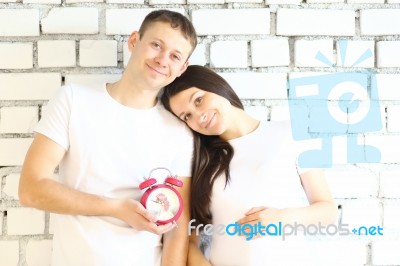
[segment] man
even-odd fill
[[[59,266],[122,265],[186,265],[188,239],[187,226],[189,219],[188,196],[190,185],[189,181],[192,150],[192,136],[185,126],[164,109],[156,97],[162,88],[184,72],[188,65],[188,59],[197,43],[195,31],[190,21],[180,13],[164,10],[156,10],[147,15],[138,31],[133,32],[129,38],[128,45],[132,55],[120,80],[115,83],[90,87],[74,84],[63,86],[49,103],[46,111],[35,130],[36,135],[26,156],[22,170],[19,191],[21,205],[57,213],[54,228],[52,265]],[[180,191],[184,200],[184,211],[176,226],[172,223],[161,225],[156,224],[157,217],[145,209],[139,202],[141,193],[139,185],[152,170],[161,167],[167,168],[185,183]],[[59,165],[59,182],[51,178]]]

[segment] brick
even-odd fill
[[[395,35],[400,34],[400,27],[397,26],[400,24],[400,9],[360,9],[360,25],[361,35],[375,36],[386,35]]]
[[[26,250],[26,259],[27,265],[32,266],[36,266],[51,265],[52,242],[51,240],[36,240],[30,239],[27,245]]]
[[[97,84],[103,82],[113,83],[119,80],[121,76],[120,74],[67,74],[65,78],[65,84],[76,83],[86,85],[90,85]]]
[[[378,195],[377,194],[378,186],[378,178],[371,171],[354,167],[355,168],[337,169],[325,169],[325,175],[327,179],[332,193],[335,198],[366,198]]]
[[[139,30],[141,24],[146,15],[156,9],[150,8],[143,8],[139,9],[106,9],[106,35],[130,35],[134,31]],[[184,9],[168,9],[178,12],[182,14],[186,14]]]
[[[39,9],[27,9],[29,8],[21,9],[6,9],[2,8],[0,11],[0,36],[39,36]]]
[[[149,4],[151,5],[164,4],[186,4],[186,0],[149,0]]]
[[[324,3],[344,3],[344,0],[307,0],[305,1],[309,4]]]
[[[380,152],[381,154],[381,158],[380,163],[398,163],[398,161],[400,157],[400,136],[395,135],[391,135],[379,136],[367,135],[369,136],[365,136],[365,143],[366,145],[370,145],[377,148]],[[370,161],[371,160],[370,156],[366,153],[367,160]]]
[[[270,120],[273,121],[277,121],[290,120],[290,114],[289,107],[286,103],[285,105],[274,105],[271,107]]]
[[[378,94],[379,100],[392,100],[390,101],[400,100],[400,74],[376,74],[376,79],[378,91]]]
[[[377,67],[381,68],[386,67],[400,67],[400,41],[380,41],[378,42],[377,43]]]
[[[98,14],[98,8],[71,7],[64,7],[62,8],[52,8],[48,14],[41,20],[42,30],[43,34],[95,34],[99,32],[99,27],[98,23],[99,19]]]
[[[61,0],[23,0],[23,3],[26,4],[61,4]]]
[[[193,65],[203,65],[203,66],[207,64],[206,55],[206,48],[204,44],[198,44],[192,54],[189,59],[189,63]]]
[[[301,0],[265,0],[266,4],[272,5],[276,4],[274,5],[281,4],[299,4],[303,1]]]
[[[2,229],[3,225],[3,213],[4,212],[0,211],[0,236],[4,235],[3,234],[3,227]]]
[[[287,99],[287,89],[286,85],[287,77],[286,73],[220,73],[222,77],[226,79],[241,99]]]
[[[110,4],[114,3],[119,4],[119,3],[136,4],[134,3],[139,4],[144,4],[144,0],[106,0],[106,3]]]
[[[247,49],[247,41],[216,41],[211,44],[210,49],[210,62],[213,67],[218,68],[246,68],[248,64],[247,63],[247,56],[248,58]]]
[[[396,3],[400,3],[400,0],[387,0],[387,3],[390,4]]]
[[[55,221],[56,217],[54,217],[58,215],[59,214],[51,213],[48,215],[50,216],[49,219],[49,234],[54,234]]]
[[[48,100],[54,93],[55,89],[61,86],[61,77],[60,73],[11,73],[9,74],[0,74],[0,100]]]
[[[270,10],[266,8],[259,8],[257,9],[204,9],[192,11],[192,20],[198,35],[234,35],[257,34],[270,34]]]
[[[19,200],[18,192],[18,188],[19,184],[20,174],[11,174],[7,176],[6,177],[6,183],[3,189],[3,191],[7,196],[11,197],[16,200]]]
[[[39,210],[31,208],[9,208],[8,211],[8,235],[39,235],[44,233],[45,223],[45,213]]]
[[[379,3],[383,4],[386,1],[382,0],[347,0],[347,3],[351,4],[356,3],[368,4]]]
[[[283,66],[289,66],[290,62],[290,55],[288,39],[270,39],[266,40],[255,40],[251,41],[251,63],[253,67]]]
[[[102,3],[105,1],[101,0],[66,0],[65,2],[68,4],[83,3]]]
[[[362,225],[367,227],[374,226],[378,226],[378,225],[382,227],[380,214],[381,212],[379,201],[371,199],[359,199],[350,201],[342,205],[342,224],[348,224],[348,229],[352,230],[353,228],[358,230]]]
[[[371,248],[372,258],[371,263],[374,265],[400,265],[400,255],[398,247],[400,246],[400,240],[383,240],[379,241],[375,241],[371,243]]]
[[[33,43],[0,43],[0,69],[29,69],[33,68]]]
[[[400,231],[400,205],[390,204],[390,203],[384,205],[383,218],[384,223],[383,224],[384,231],[388,234],[394,234],[399,235]]]
[[[1,264],[4,265],[18,265],[19,259],[19,241],[15,240],[1,240],[0,243],[0,252]]]
[[[374,45],[375,45],[374,41],[357,41],[348,40],[344,41],[337,41],[337,65],[344,67],[358,67],[373,68],[375,59],[374,51],[375,49]],[[342,46],[344,51],[339,48]]]
[[[27,151],[32,141],[32,138],[23,138],[25,139],[17,138],[0,138],[0,166],[20,166],[23,162]]]
[[[400,106],[398,105],[392,105],[387,107],[387,130],[390,132],[400,132],[400,125],[399,121],[400,113]]]
[[[190,4],[224,4],[225,2],[225,0],[187,0],[187,3]]]
[[[336,63],[335,62],[333,56],[333,40],[296,40],[294,47],[294,60],[295,66],[300,67],[329,67]]]
[[[380,172],[380,195],[378,196],[385,198],[399,198],[400,192],[400,170],[386,170],[388,171],[384,171]]]
[[[79,46],[79,65],[85,67],[96,67],[109,66],[113,67],[117,66],[117,41],[111,40],[81,40]]]
[[[32,133],[34,127],[38,121],[38,107],[4,107],[0,109],[0,118],[1,116],[0,125],[0,133]]]
[[[53,67],[72,67],[76,66],[76,45],[75,41],[69,40],[42,40],[37,42],[38,48],[38,64],[40,68]]]
[[[294,36],[319,35],[328,36],[353,36],[355,33],[355,12],[351,10],[316,9],[293,9],[281,8],[277,10],[277,35]]]
[[[245,106],[245,111],[253,117],[257,119],[262,121],[266,121],[268,119],[269,111],[268,107],[262,106]]]

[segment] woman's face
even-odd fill
[[[196,87],[192,87],[181,92],[170,98],[170,104],[172,112],[187,124],[191,129],[204,135],[221,135],[227,130],[228,130],[231,105],[227,99],[218,95],[217,94],[202,90]]]

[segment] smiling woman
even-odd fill
[[[298,144],[292,139],[290,123],[282,122],[258,121],[245,112],[239,98],[229,84],[220,76],[208,68],[192,65],[183,74],[166,87],[161,99],[165,107],[183,121],[191,128],[195,138],[195,148],[192,172],[191,210],[194,227],[197,231],[201,223],[213,226],[235,224],[240,227],[251,228],[258,226],[265,227],[270,224],[291,224],[296,223],[306,226],[310,224],[329,224],[336,219],[337,209],[326,182],[323,172],[319,169],[303,169],[297,164]],[[193,238],[190,246],[189,259],[190,265],[239,265],[243,266],[268,265],[275,254],[274,248],[285,243],[279,243],[273,238],[268,237],[245,239],[243,235],[212,234],[209,262],[198,250],[197,238]],[[284,265],[283,259],[292,257],[295,253],[279,258]]]

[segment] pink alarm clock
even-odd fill
[[[153,214],[157,216],[157,224],[161,225],[176,221],[182,213],[183,209],[183,200],[180,194],[173,186],[182,187],[184,183],[175,176],[172,176],[170,171],[166,168],[160,167],[152,170],[146,180],[139,185],[140,189],[145,191],[140,200],[141,204],[148,210]],[[156,184],[157,180],[150,175],[156,170],[161,170],[163,169],[168,172],[168,175],[165,179],[163,184]]]

